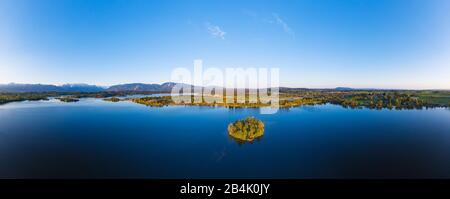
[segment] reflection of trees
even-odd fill
[[[229,138],[238,144],[238,146],[241,146],[245,144],[253,144],[255,142],[259,142],[263,139],[264,135],[262,135],[259,137],[258,137],[251,141],[246,141],[238,139],[237,139],[234,137],[230,135],[229,134]]]

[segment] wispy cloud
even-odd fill
[[[216,38],[225,39],[225,34],[227,33],[223,31],[219,26],[210,24],[210,23],[205,24],[207,25],[207,29],[210,34],[214,37]]]
[[[248,16],[258,21],[262,21],[264,23],[274,24],[282,28],[283,31],[288,34],[294,38],[295,38],[295,34],[292,28],[276,13],[272,13],[272,14],[270,17],[266,18],[259,17],[257,12],[250,10],[242,10],[243,14]]]
[[[283,31],[292,36],[295,37],[295,33],[294,32],[288,25],[285,21],[281,19],[277,13],[272,13],[273,18],[275,23],[280,26],[282,27]]]

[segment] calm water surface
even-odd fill
[[[450,178],[450,109],[416,110],[378,110],[360,109],[354,110],[332,105],[309,106],[280,111],[273,115],[260,115],[258,109],[236,109],[197,107],[174,107],[152,108],[129,102],[110,103],[97,99],[84,99],[76,103],[62,103],[55,100],[34,102],[17,102],[0,106],[0,178],[368,178]],[[266,122],[266,134],[260,141],[240,145],[227,136],[227,126],[230,122],[252,115]]]

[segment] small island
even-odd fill
[[[80,99],[70,96],[64,96],[62,97],[56,98],[62,102],[68,102],[66,103],[73,102],[78,102],[79,100]]]
[[[106,98],[102,99],[105,101],[114,102],[119,102],[120,100],[120,99],[116,97],[112,97],[110,98]]]
[[[264,135],[264,123],[261,121],[253,117],[247,117],[247,118],[243,120],[239,120],[230,124],[229,124],[228,128],[229,136],[239,141],[246,141],[250,142]]]

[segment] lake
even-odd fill
[[[258,109],[236,109],[180,106],[153,108],[130,102],[121,102],[115,103],[87,98],[75,103],[63,103],[55,100],[31,102],[15,102],[0,106],[0,178],[450,178],[450,110],[442,108],[423,110],[392,110],[348,109],[333,105],[306,106],[284,110],[272,115],[260,115]],[[266,127],[264,138],[252,143],[240,144],[229,138],[227,128],[229,123],[247,116],[254,116],[263,121]]]

